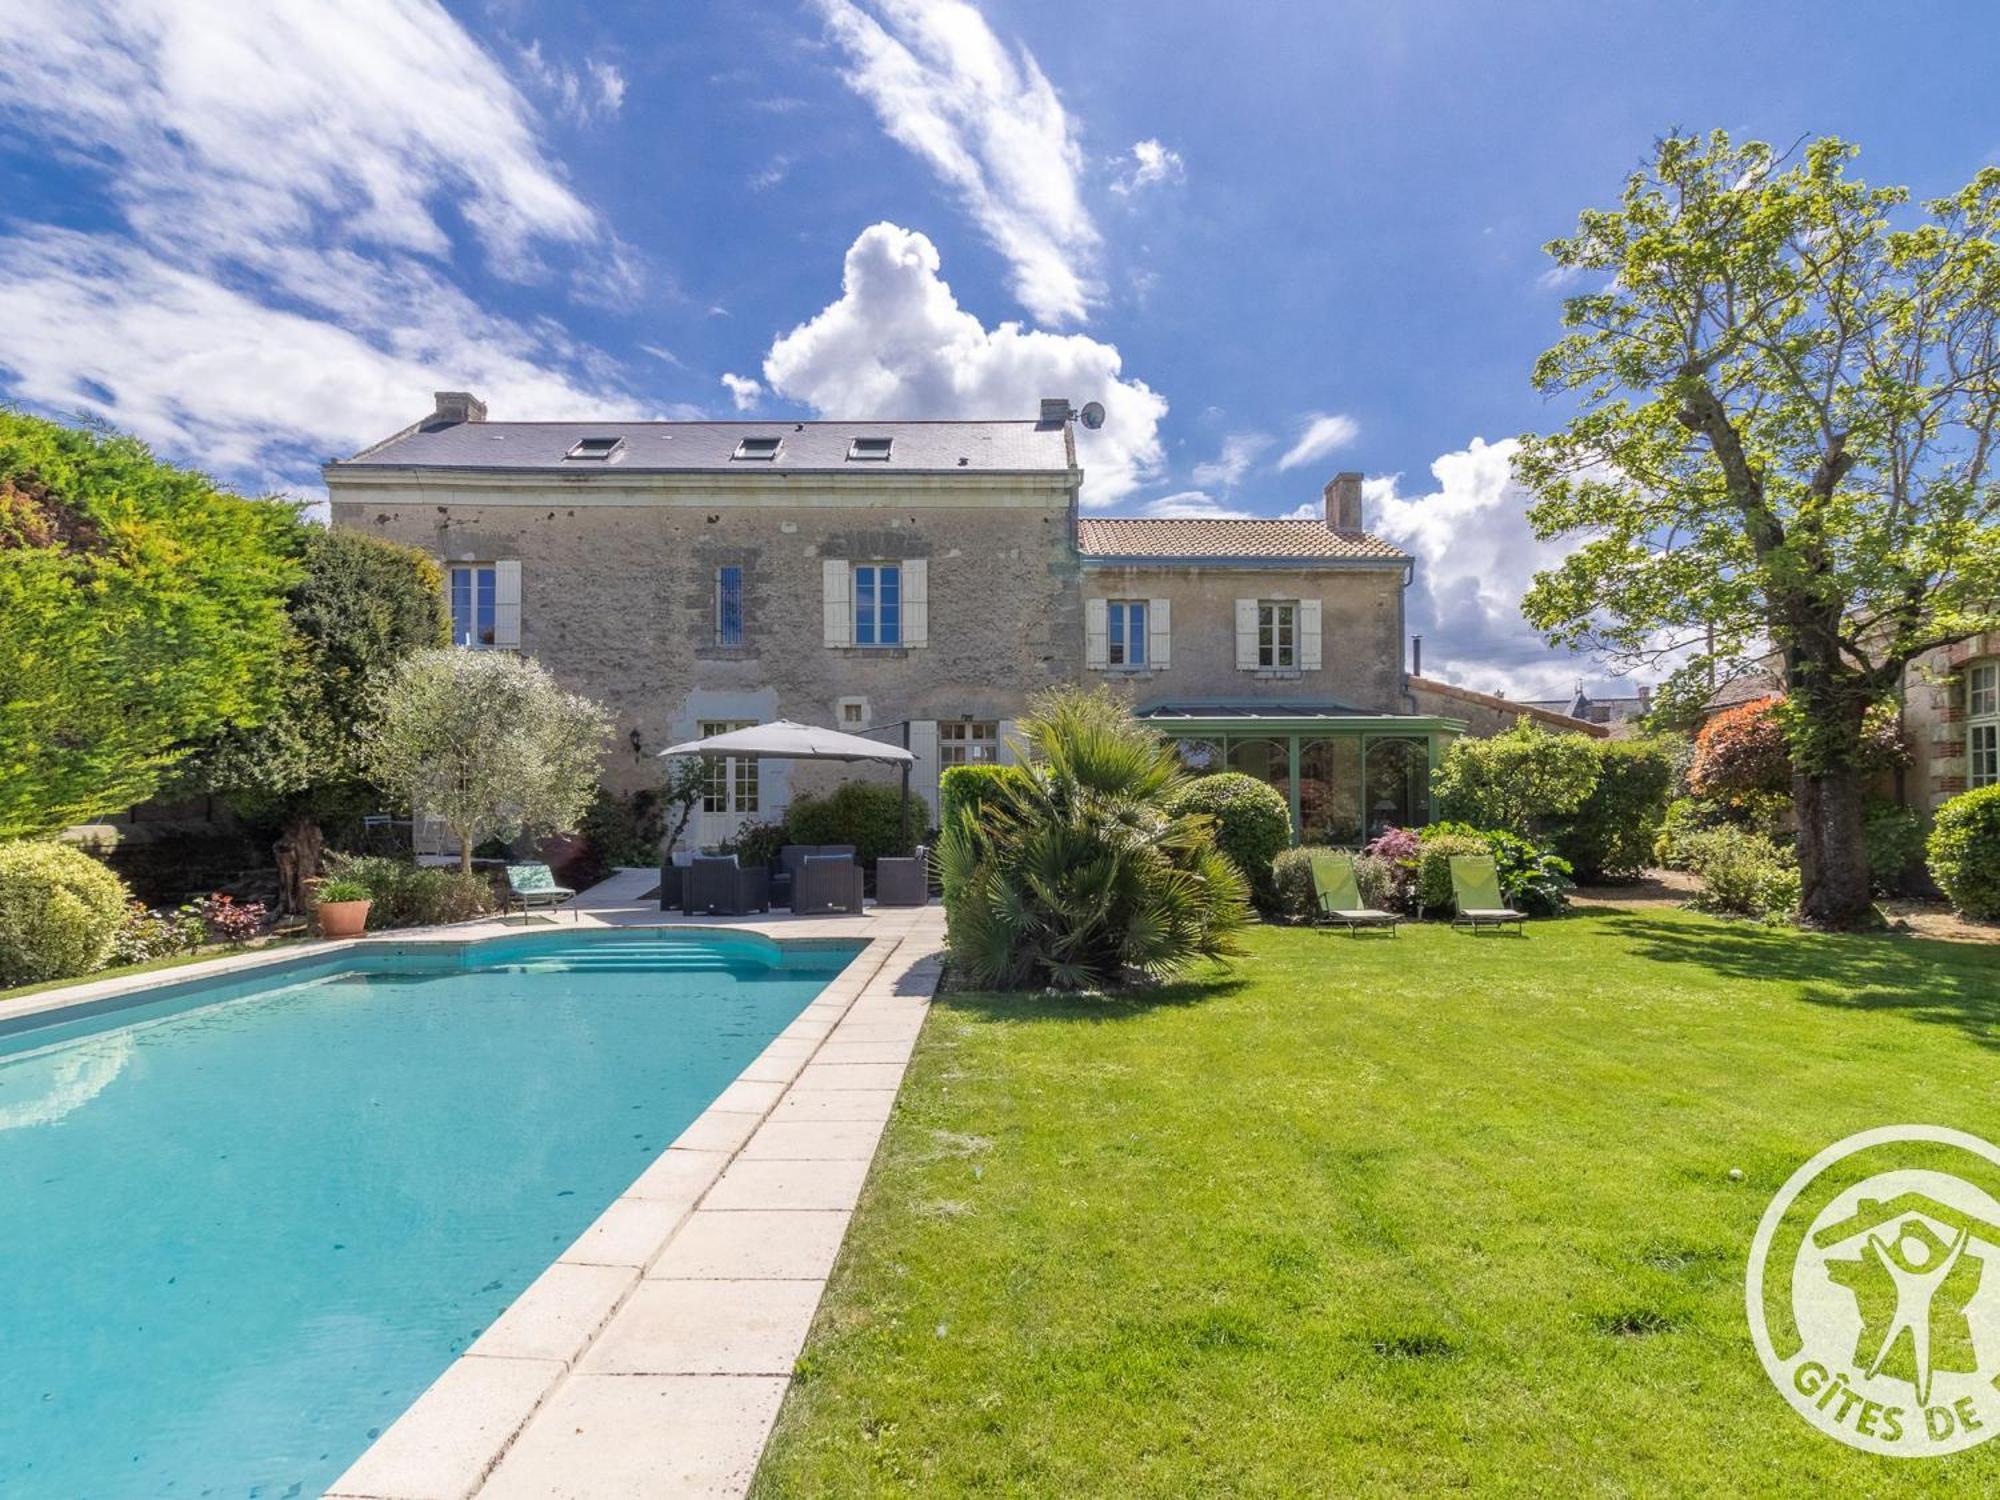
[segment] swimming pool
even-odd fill
[[[59,1012],[0,1024],[0,1495],[303,1497],[327,1485],[670,1143],[859,950],[860,944],[780,945],[749,934],[612,930],[353,950],[228,980],[164,986],[91,1013]]]

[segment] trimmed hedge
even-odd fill
[[[1669,742],[1642,739],[1616,740],[1589,740],[1598,768],[1596,783],[1582,805],[1556,824],[1553,847],[1572,867],[1579,881],[1623,883],[1636,880],[1651,862],[1674,781],[1677,747]]]
[[[1314,855],[1330,855],[1352,860],[1362,905],[1383,910],[1396,910],[1397,894],[1393,868],[1388,860],[1366,855],[1354,856],[1351,851],[1325,846],[1300,846],[1287,849],[1274,860],[1273,875],[1278,913],[1298,921],[1316,917],[1319,907],[1309,865]]]
[[[125,921],[130,894],[122,881],[102,863],[72,846],[47,839],[0,844],[0,988],[82,976],[103,966]]]
[[[1289,809],[1284,797],[1267,783],[1243,773],[1225,772],[1194,779],[1169,801],[1171,815],[1206,814],[1214,820],[1217,847],[1237,865],[1249,882],[1255,906],[1266,914],[1279,910],[1272,863],[1291,845],[1292,833]]]
[[[989,805],[1003,801],[1009,786],[1019,787],[1026,782],[1026,774],[1020,766],[1008,764],[969,764],[945,768],[940,778],[940,833],[957,828],[961,813],[970,814],[973,824],[976,850],[983,853],[984,845],[978,836],[982,810]],[[943,881],[943,867],[939,867],[942,890],[947,903],[956,895],[955,889]]]
[[[2000,785],[1990,785],[1954,796],[1938,810],[1927,845],[1928,865],[1932,877],[1960,914],[1977,919],[2000,919]]]
[[[785,844],[852,844],[858,861],[869,866],[882,857],[907,855],[923,836],[926,818],[923,803],[913,795],[908,839],[902,835],[902,799],[899,787],[871,782],[849,782],[824,795],[799,797],[790,804],[783,821],[786,831]]]

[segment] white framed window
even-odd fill
[[[1968,786],[1976,788],[2000,783],[2000,660],[1973,664],[1966,670],[1967,718]]]
[[[940,768],[960,765],[997,763],[999,747],[999,726],[997,721],[945,720],[937,724]]]
[[[590,436],[579,439],[565,454],[565,461],[586,461],[611,462],[622,454],[625,439],[615,436]]]
[[[732,454],[732,461],[774,461],[780,450],[782,439],[776,436],[751,436],[742,438]]]
[[[497,645],[497,573],[496,564],[452,564],[448,571],[448,581],[453,645],[480,650]]]
[[[1112,667],[1143,668],[1148,664],[1148,603],[1144,600],[1114,600],[1107,602],[1107,662]]]
[[[759,793],[758,762],[752,758],[726,757],[709,757],[707,761],[707,782],[703,798],[703,811],[713,813],[754,813],[759,811]],[[699,738],[706,738],[753,726],[754,721],[701,721],[699,728]]]
[[[852,570],[853,590],[853,643],[857,646],[898,646],[902,644],[902,568],[896,564],[869,563],[855,565]]]
[[[725,565],[716,569],[715,614],[715,640],[719,647],[738,647],[744,644],[744,574],[741,565]]]
[[[1260,669],[1286,670],[1298,668],[1298,606],[1295,600],[1263,600],[1258,603],[1257,663]]]
[[[853,438],[847,458],[852,461],[887,462],[891,456],[893,437],[866,436]]]

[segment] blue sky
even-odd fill
[[[53,414],[92,412],[237,485],[316,493],[316,465],[420,416],[434,387],[477,390],[498,418],[576,415],[1027,415],[1042,394],[1106,401],[1112,420],[1086,451],[1086,503],[1110,512],[1283,514],[1310,504],[1336,469],[1368,473],[1371,523],[1419,556],[1411,614],[1431,672],[1477,687],[1555,694],[1596,669],[1548,654],[1517,616],[1520,590],[1558,552],[1527,535],[1505,439],[1562,417],[1528,387],[1529,363],[1557,334],[1561,297],[1538,247],[1615,191],[1655,136],[1674,125],[1781,141],[1834,132],[1863,144],[1862,175],[1943,193],[2000,153],[1989,60],[2000,53],[2000,12],[1972,2],[1886,13],[1864,5],[1088,4],[817,0],[801,4],[488,4],[0,0],[0,395]]]

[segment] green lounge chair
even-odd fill
[[[1497,869],[1491,857],[1475,856],[1452,856],[1449,861],[1456,911],[1452,926],[1468,926],[1475,932],[1484,927],[1500,927],[1512,922],[1524,936],[1525,915],[1506,906],[1500,895]]]
[[[502,912],[518,906],[524,915],[535,907],[557,908],[574,899],[575,892],[556,883],[551,869],[546,863],[507,864],[508,895]]]
[[[1362,903],[1352,862],[1343,856],[1315,854],[1310,859],[1309,866],[1319,907],[1318,920],[1345,926],[1351,936],[1360,929],[1387,929],[1393,937],[1401,918],[1398,914],[1367,907]]]

